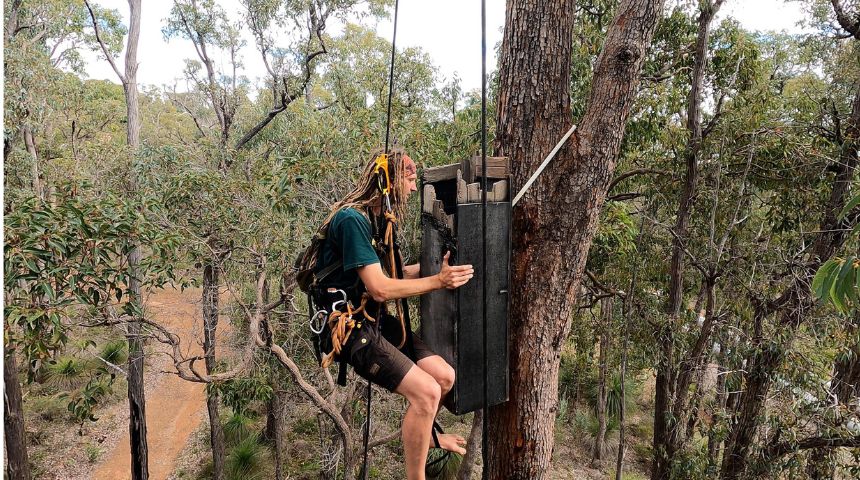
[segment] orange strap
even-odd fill
[[[395,255],[394,234],[394,227],[397,221],[396,216],[390,212],[386,212],[385,217],[387,221],[383,240],[388,252],[389,273],[395,278],[397,278],[397,268]],[[403,347],[406,341],[406,329],[402,302],[396,301],[395,303],[397,315],[401,326],[401,341],[397,348],[399,349]]]

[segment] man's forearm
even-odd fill
[[[403,273],[404,279],[416,279],[420,278],[420,264],[412,264],[403,266]]]
[[[419,295],[443,288],[444,285],[437,275],[425,277],[417,278],[396,279],[386,278],[376,291],[370,291],[376,301],[383,301],[404,298]]]

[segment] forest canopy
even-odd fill
[[[356,478],[362,463],[363,380],[351,372],[348,387],[335,387],[331,372],[318,367],[308,335],[307,298],[297,289],[292,266],[336,201],[350,190],[390,124],[393,137],[423,169],[467,159],[481,150],[481,95],[444,76],[421,48],[396,48],[390,119],[388,113],[390,37],[373,26],[394,13],[388,0],[241,0],[237,18],[218,0],[176,0],[160,25],[140,25],[141,1],[129,0],[129,12],[107,9],[94,2],[64,0],[4,1],[4,362],[7,475],[11,478],[88,478],[110,461],[114,451],[132,452],[132,479],[154,476],[153,407],[162,376],[198,388],[201,423],[194,425],[198,445],[178,448],[169,461],[177,478]],[[723,0],[678,1],[594,0],[541,5],[509,0],[504,40],[488,52],[499,60],[488,81],[488,153],[510,157],[516,188],[573,123],[580,128],[514,214],[512,302],[512,402],[488,412],[490,478],[641,478],[661,479],[854,478],[860,474],[860,102],[860,4],[855,0],[795,0],[805,14],[803,33],[750,31],[730,16],[719,15]],[[159,28],[167,40],[194,47],[180,72],[185,88],[139,84],[136,52],[140,28]],[[371,478],[404,478],[399,437],[402,398],[378,390],[371,431]],[[445,411],[439,421],[468,438],[468,455],[450,462],[439,478],[470,478],[482,471],[480,414],[459,418]],[[415,263],[421,244],[419,201],[413,201],[399,231],[404,257]],[[533,50],[514,50],[524,18],[550,18]],[[82,52],[94,52],[117,76],[112,80],[88,79]],[[252,82],[239,51],[260,56],[266,74]],[[540,345],[545,363],[532,362],[527,345]],[[130,440],[104,432],[125,431],[131,418]],[[626,48],[630,58],[611,57],[614,48]]]

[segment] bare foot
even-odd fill
[[[466,445],[466,441],[461,435],[440,433],[437,434],[440,447],[445,450],[457,453],[464,456],[467,450],[463,447]]]

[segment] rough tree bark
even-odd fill
[[[684,184],[680,195],[674,230],[672,253],[670,264],[668,296],[665,310],[668,318],[661,324],[656,336],[660,345],[660,356],[656,374],[653,448],[654,454],[651,475],[652,480],[660,480],[668,478],[672,459],[677,447],[677,438],[672,439],[677,422],[671,422],[675,392],[675,370],[674,331],[682,308],[684,288],[684,251],[689,221],[695,201],[698,179],[698,166],[703,139],[702,118],[702,94],[708,57],[708,44],[712,19],[721,5],[722,0],[700,2],[700,9],[690,92],[687,99],[686,128],[689,135],[683,157],[686,168]]]
[[[204,342],[205,367],[207,374],[212,374],[216,370],[215,353],[216,334],[219,314],[219,266],[210,261],[204,266],[203,277],[203,300]],[[207,410],[209,418],[210,438],[213,460],[213,479],[218,480],[224,479],[225,447],[225,438],[219,415],[219,397],[216,389],[208,389],[207,400]]]
[[[557,409],[560,350],[570,330],[571,315],[598,218],[613,172],[647,48],[662,10],[663,0],[623,0],[609,29],[603,49],[597,61],[588,106],[575,134],[512,213],[514,234],[512,272],[510,401],[489,411],[489,432],[488,473],[490,479],[543,479],[548,469],[553,445],[554,416]],[[499,67],[498,116],[495,153],[510,157],[516,185],[521,186],[571,124],[569,85],[574,5],[572,0],[544,2],[512,0],[507,3],[506,23]]]
[[[11,480],[29,480],[30,476],[23,413],[23,404],[21,387],[18,377],[18,371],[16,355],[15,351],[7,348],[4,358],[4,426],[6,457],[6,477]]]

